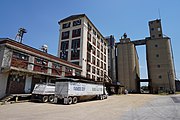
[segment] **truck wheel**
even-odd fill
[[[52,103],[54,103],[54,96],[52,95],[50,96],[49,97],[49,101]]]
[[[100,95],[99,98],[101,100],[103,100],[103,95]]]
[[[44,103],[48,102],[48,96],[43,96],[42,98],[42,102],[44,102]]]
[[[69,105],[72,104],[72,100],[73,102],[72,97],[68,97],[68,103]]]
[[[73,104],[76,104],[78,101],[77,97],[73,97]]]

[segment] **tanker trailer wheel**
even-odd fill
[[[72,97],[68,97],[68,103],[69,105],[73,103],[71,102],[73,102]]]
[[[43,96],[42,98],[42,102],[44,102],[44,103],[48,102],[48,96]]]
[[[78,101],[77,97],[73,97],[73,102],[72,100],[73,104],[76,104]]]
[[[49,97],[49,101],[52,103],[54,103],[54,96],[52,95],[50,96]]]

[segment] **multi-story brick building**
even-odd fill
[[[105,77],[103,77],[108,75],[108,52],[107,41],[85,14],[80,14],[78,15],[73,15],[59,21],[60,29],[59,46],[58,51],[58,55],[60,58],[81,66],[82,70],[82,75],[86,77],[91,78],[97,81],[103,81]]]
[[[1,98],[6,95],[11,94],[29,93],[33,90],[34,86],[36,83],[47,82],[54,82],[55,79],[64,76],[80,75],[81,73],[81,67],[59,58],[37,49],[31,47],[27,45],[23,44],[7,38],[0,38],[0,98]]]

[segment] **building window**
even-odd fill
[[[66,51],[62,51],[64,52],[60,52],[60,58],[66,60],[67,60],[68,56],[68,52]]]
[[[61,50],[63,51],[67,49],[68,49],[69,43],[69,41],[65,41],[61,42]]]
[[[90,31],[92,28],[90,24],[88,22],[88,30]]]
[[[71,51],[71,60],[78,60],[80,56],[80,50],[75,50]]]
[[[157,65],[158,68],[160,68],[160,65]]]
[[[101,60],[97,59],[97,64],[98,68],[100,65],[100,61]]]
[[[96,40],[93,36],[93,44],[96,45]]]
[[[103,43],[103,39],[101,37],[101,43]]]
[[[103,70],[103,62],[101,60],[101,67]]]
[[[161,28],[157,28],[159,32],[160,30],[161,32]]]
[[[154,28],[151,28],[151,31],[154,31]]]
[[[90,62],[91,62],[91,54],[89,53],[87,53],[87,61]]]
[[[152,35],[152,38],[155,38],[155,35]]]
[[[91,35],[88,31],[87,36],[87,38],[90,42],[91,40]]]
[[[92,45],[88,42],[87,45],[87,49],[90,53],[93,48]]]
[[[103,53],[103,45],[101,45],[101,50]]]
[[[96,48],[94,47],[91,49],[94,51],[92,51],[95,56],[96,54]]]
[[[86,74],[86,77],[90,79],[90,74]]]
[[[63,40],[64,39],[68,39],[69,37],[69,35],[70,31],[65,31],[67,32],[62,32],[62,36],[61,39]]]
[[[89,64],[87,64],[87,71],[90,72],[91,72],[91,65]]]
[[[74,21],[73,22],[73,26],[81,25],[81,19],[78,20]]]
[[[92,73],[96,74],[95,73],[95,68],[96,67],[92,66]]]
[[[104,62],[104,70],[106,70],[106,64]]]
[[[96,33],[97,34],[95,30],[93,28],[93,33],[96,37]]]
[[[59,69],[61,69],[62,66],[58,63],[53,63],[54,68]]]
[[[70,26],[71,22],[70,22],[63,24],[63,29],[71,27]]]
[[[159,37],[163,36],[161,35],[163,34],[159,34]]]
[[[101,70],[101,76],[103,76],[103,70]]]
[[[101,42],[97,41],[97,46],[98,50],[100,47],[100,43]]]
[[[104,41],[104,46],[106,46],[106,43]]]
[[[100,75],[100,71],[101,70],[97,69],[97,75]]]
[[[101,60],[103,60],[103,54],[101,52]]]
[[[100,52],[101,51],[97,50],[97,57],[100,58]]]
[[[28,61],[29,57],[30,56],[17,52],[14,51],[13,53],[13,57],[19,59],[23,60]]]
[[[106,48],[104,48],[104,54],[106,54]]]
[[[76,29],[72,31],[72,37],[77,37],[81,36],[81,28],[77,29]]]
[[[35,63],[43,65],[47,65],[47,61],[41,58],[35,58]]]
[[[92,74],[92,79],[95,80],[95,76],[93,75]]]
[[[75,39],[73,40],[72,41],[71,48],[74,49],[76,49],[80,47],[80,39]]]
[[[104,60],[106,63],[106,56],[104,56]]]
[[[100,39],[100,35],[98,34],[97,33],[97,38]]]
[[[92,62],[95,66],[96,62],[96,59],[93,55],[92,60]]]

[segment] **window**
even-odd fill
[[[100,65],[100,61],[101,60],[97,59],[97,64],[98,68]]]
[[[103,39],[101,37],[101,43],[103,43]]]
[[[101,60],[101,67],[103,70],[103,62]]]
[[[155,35],[152,35],[152,38],[155,38]]]
[[[96,62],[96,59],[93,55],[92,60],[92,62],[95,66]]]
[[[80,50],[74,50],[72,51],[71,52],[71,60],[75,60],[79,59],[80,55]]]
[[[62,67],[59,63],[53,63],[54,68],[59,69]]]
[[[88,30],[91,30],[92,28],[90,24],[88,22]]]
[[[70,31],[65,31],[67,32],[62,32],[62,36],[61,39],[63,40],[64,39],[68,39],[69,37],[69,35]]]
[[[104,46],[106,46],[106,43],[104,41]]]
[[[92,45],[88,42],[87,45],[87,49],[90,53],[93,48]]]
[[[96,45],[96,40],[93,36],[93,44]]]
[[[81,19],[78,20],[74,21],[73,22],[73,26],[81,25]]]
[[[93,33],[96,37],[96,33],[97,34],[95,30],[93,28]]]
[[[158,47],[157,43],[155,46],[156,47]]]
[[[97,55],[98,59],[100,56],[100,52],[101,51],[97,50]]]
[[[103,54],[101,52],[101,60],[103,60]]]
[[[96,74],[95,73],[95,67],[93,65],[92,69],[92,73]]]
[[[69,41],[65,41],[61,42],[61,50],[63,51],[67,49],[68,49],[69,43]]]
[[[97,69],[97,75],[100,75],[100,71],[101,70]]]
[[[106,64],[104,62],[104,70],[106,70]]]
[[[93,75],[92,74],[92,79],[95,80],[95,76]]]
[[[81,36],[81,28],[77,29],[76,29],[72,31],[72,37],[77,37]]]
[[[94,51],[92,51],[95,56],[96,54],[96,48],[94,47],[91,49]]]
[[[163,36],[161,35],[163,34],[159,34],[159,37]]]
[[[73,42],[72,43],[71,47],[72,49],[76,49],[80,47],[80,39],[75,39],[71,41]]]
[[[60,52],[60,58],[66,60],[67,60],[68,56],[68,52],[66,51],[62,51],[64,52]]]
[[[87,74],[86,77],[89,78],[90,78],[90,74]]]
[[[154,31],[154,28],[151,28],[151,31]]]
[[[91,40],[91,35],[88,31],[87,36],[87,38],[90,42]]]
[[[104,56],[104,60],[106,63],[106,56]]]
[[[98,50],[100,47],[100,43],[101,42],[97,41],[97,46]]]
[[[90,72],[91,72],[91,65],[89,64],[87,64],[87,71]]]
[[[103,76],[103,70],[101,70],[101,76]]]
[[[97,33],[97,38],[100,39],[100,35],[98,34]]]
[[[161,32],[161,28],[157,28],[159,32],[160,30]]]
[[[47,65],[47,61],[41,58],[35,58],[36,63],[39,64],[43,65]]]
[[[104,48],[104,54],[106,54],[106,48]]]
[[[160,65],[157,65],[158,68],[160,68]]]
[[[28,61],[29,57],[29,56],[22,53],[16,52],[14,50],[13,55],[13,57],[19,59]]]
[[[101,50],[103,53],[103,45],[101,45]]]
[[[69,28],[71,23],[69,22],[64,24],[63,25],[63,29],[68,28]]]
[[[91,62],[91,54],[89,53],[87,53],[87,61],[90,62]]]

